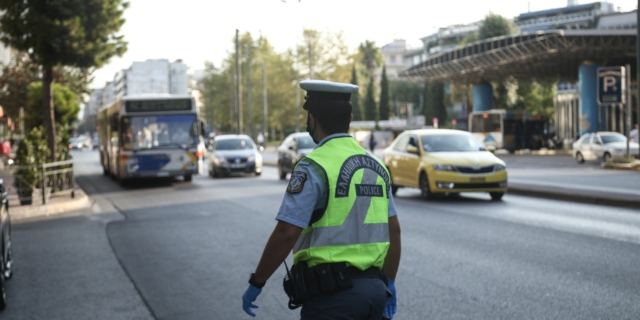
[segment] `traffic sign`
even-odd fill
[[[602,106],[624,104],[625,102],[626,90],[625,67],[601,67],[597,69],[598,79],[598,84],[597,91],[598,103]]]

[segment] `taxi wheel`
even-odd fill
[[[191,182],[192,180],[192,175],[190,174],[182,176],[184,177],[184,181],[187,182]]]
[[[583,155],[579,152],[577,152],[576,155],[576,159],[577,163],[581,164],[584,163],[584,159]]]
[[[501,201],[501,200],[505,193],[503,192],[490,192],[490,194],[492,201]]]
[[[611,161],[612,157],[610,153],[606,152],[603,157],[603,161],[605,162],[609,162]]]
[[[433,198],[433,194],[430,190],[429,183],[427,175],[423,172],[422,172],[420,176],[420,183],[421,197],[424,199],[428,200]]]

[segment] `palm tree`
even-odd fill
[[[380,51],[378,47],[376,47],[375,42],[367,40],[365,43],[360,43],[359,50],[361,62],[366,68],[369,76],[373,76],[373,74],[377,68],[382,62]]]

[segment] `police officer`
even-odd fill
[[[256,270],[251,275],[248,288],[243,296],[243,308],[246,313],[255,317],[253,309],[258,307],[254,302],[268,279],[288,256],[289,251],[293,250],[295,266],[308,266],[306,287],[311,291],[310,298],[302,303],[301,320],[322,319],[362,319],[381,320],[384,314],[391,319],[396,312],[396,300],[395,279],[399,264],[401,250],[400,237],[400,227],[393,200],[389,173],[381,162],[362,148],[348,133],[350,123],[353,117],[350,95],[358,90],[358,86],[317,80],[300,82],[300,87],[307,91],[303,108],[308,111],[307,130],[318,146],[297,164],[292,174],[280,209],[276,218],[278,222],[268,241]],[[381,269],[387,278],[381,277]],[[328,274],[335,277],[324,279]]]

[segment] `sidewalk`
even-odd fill
[[[19,221],[71,212],[89,208],[91,205],[91,200],[81,188],[76,188],[74,199],[69,195],[54,197],[50,198],[47,204],[19,205],[14,205],[9,207],[9,211],[12,222]]]
[[[578,202],[640,208],[640,172],[635,171],[607,170],[600,167],[599,163],[577,164],[573,158],[565,152],[545,153],[497,154],[497,156],[507,163],[509,178],[509,193],[537,197],[565,200]],[[277,152],[266,151],[262,153],[264,166],[277,166]],[[378,149],[374,153],[377,157],[382,158],[382,150]]]

